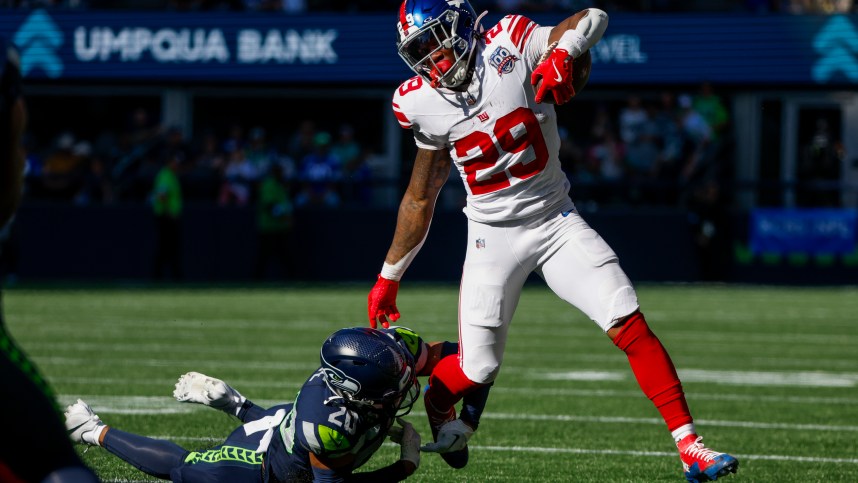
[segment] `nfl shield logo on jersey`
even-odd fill
[[[510,53],[506,48],[499,46],[495,50],[490,57],[490,65],[496,69],[499,76],[510,73],[514,68],[515,62],[519,59]]]
[[[485,248],[485,240],[482,238],[478,238],[476,241],[475,245],[477,249],[481,249]]]

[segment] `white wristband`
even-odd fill
[[[394,281],[400,281],[401,278],[405,271],[407,264],[403,263],[405,259],[404,257],[401,261],[396,264],[392,265],[385,262],[380,272],[380,274],[383,278]]]
[[[576,58],[586,51],[588,42],[587,38],[576,30],[566,30],[557,43],[556,49],[566,50],[574,58]]]
[[[384,263],[380,273],[383,278],[393,281],[400,281],[401,278],[410,264],[422,247],[428,235],[428,229],[422,240],[409,252],[397,262],[394,264]]]

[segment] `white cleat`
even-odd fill
[[[76,403],[67,407],[65,414],[65,423],[69,436],[73,442],[94,445],[99,445],[98,440],[103,430],[106,426],[86,402],[78,399]]]
[[[236,416],[246,398],[221,380],[196,372],[188,372],[180,377],[175,385],[173,395],[177,401],[200,404],[222,410]]]

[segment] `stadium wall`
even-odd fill
[[[155,241],[154,220],[148,208],[137,205],[80,208],[72,206],[31,203],[23,207],[17,221],[14,244],[18,247],[18,274],[21,280],[79,280],[102,281],[147,280],[152,278]],[[395,222],[396,212],[388,210],[321,210],[297,212],[292,257],[296,269],[286,279],[308,281],[330,281],[371,280],[378,271],[387,249]],[[587,215],[588,222],[599,230],[620,255],[624,267],[633,278],[640,280],[695,280],[698,276],[694,249],[683,211],[663,209],[646,213],[627,211],[598,212]],[[185,277],[189,281],[247,281],[253,279],[256,253],[255,210],[192,205],[186,208],[182,222],[182,261]],[[456,282],[460,276],[466,240],[466,218],[460,211],[443,211],[436,214],[427,243],[409,271],[408,278],[414,280]],[[623,233],[637,233],[632,240]]]
[[[729,236],[720,253],[698,253],[686,211],[669,208],[650,209],[608,209],[584,214],[585,218],[609,242],[619,256],[624,269],[635,282],[688,282],[709,279],[730,282],[793,284],[855,283],[858,279],[858,256],[817,257],[795,253],[782,257],[749,254],[743,245],[748,238],[747,214],[737,213],[727,218]],[[152,278],[155,239],[154,221],[148,208],[139,205],[79,207],[32,203],[24,206],[19,215],[13,240],[18,249],[18,274],[21,280],[34,281],[79,280],[104,282],[147,281]],[[292,257],[295,270],[279,280],[317,282],[373,280],[386,253],[397,213],[390,210],[299,211],[296,216]],[[186,281],[211,282],[240,282],[253,280],[256,257],[255,212],[251,209],[190,205],[182,220],[182,263]],[[461,272],[466,240],[466,219],[460,211],[438,211],[424,248],[409,270],[408,280],[457,283]],[[714,259],[719,265],[715,274],[707,274],[705,263]]]

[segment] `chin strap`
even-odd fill
[[[465,79],[469,78],[473,75],[474,67],[472,64],[472,58],[479,40],[485,34],[485,30],[480,23],[483,18],[487,15],[488,11],[487,10],[480,13],[475,21],[474,29],[474,33],[472,36],[470,50],[466,65],[468,66],[467,73]]]
[[[474,29],[473,30],[481,37],[483,33],[484,35],[485,30],[482,25],[480,25],[481,20],[488,14],[487,10],[479,14],[475,21]]]

